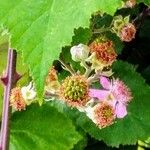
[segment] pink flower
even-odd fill
[[[117,118],[124,118],[127,114],[127,110],[126,108],[128,103],[132,98],[130,89],[121,81],[117,79],[113,79],[111,82],[108,78],[101,76],[100,79],[100,83],[104,89],[103,90],[95,89],[90,89],[89,92],[89,96],[95,98],[96,98],[102,101],[106,101],[110,103],[109,104],[113,106],[115,110],[115,115],[116,113]]]

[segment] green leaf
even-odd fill
[[[102,16],[101,13],[97,13],[93,15],[91,21],[91,28],[94,29],[99,29],[103,27],[108,27],[106,28],[110,27],[111,23],[113,19],[113,18],[111,15],[105,14]]]
[[[73,119],[74,122],[78,125],[84,129],[84,131],[88,133],[93,137],[99,140],[103,140],[107,145],[118,147],[120,144],[125,145],[135,144],[139,138],[140,139],[143,140],[148,138],[149,137],[150,125],[150,111],[149,106],[150,88],[145,82],[143,78],[136,72],[133,66],[127,63],[121,61],[117,61],[114,65],[113,67],[113,71],[115,74],[115,76],[119,78],[125,82],[131,89],[133,95],[133,99],[129,105],[128,106],[128,114],[125,118],[121,119],[119,119],[112,125],[103,129],[100,129],[95,126],[95,124],[90,121],[83,113],[79,113],[78,111],[74,109],[70,109],[65,106],[57,101],[58,102],[50,102],[54,104],[50,104],[56,107],[59,111],[63,112],[68,116]]]
[[[121,54],[121,53],[123,49],[124,45],[122,41],[120,39],[116,34],[111,32],[107,32],[106,34],[107,38],[113,41],[113,43],[115,50],[117,54]]]
[[[89,19],[92,13],[99,10],[102,12],[108,13],[112,15],[121,4],[121,0],[107,0],[107,6],[105,0],[94,0],[96,1],[88,0],[69,0],[71,1],[65,0],[30,0],[18,0],[14,1],[10,0],[0,0],[0,21],[3,25],[7,27],[11,34],[11,47],[19,50],[23,51],[24,62],[29,65],[30,71],[35,81],[39,96],[42,96],[44,87],[44,83],[46,75],[53,61],[58,58],[62,47],[70,43],[71,43],[71,38],[73,34],[74,28],[83,27],[89,27]]]
[[[12,116],[11,121],[11,135],[10,139],[11,143],[10,146],[10,150],[28,150],[33,149],[42,150],[46,149],[47,150],[55,150],[59,149],[64,150],[69,150],[73,148],[76,143],[82,139],[82,136],[77,132],[76,132],[75,128],[72,123],[72,121],[59,112],[54,108],[47,105],[42,105],[44,106],[40,107],[36,105],[31,105],[33,106],[28,107],[26,111],[19,112],[15,112]]]
[[[0,26],[0,49],[4,49],[3,48],[5,49],[7,45],[8,47],[8,44],[7,44],[9,40],[9,35],[7,30],[2,26]]]
[[[142,76],[144,77],[148,84],[150,84],[150,77],[149,79],[150,75],[150,64],[148,67],[141,72]]]
[[[142,2],[148,6],[150,6],[150,0],[137,0],[138,3],[141,3]]]
[[[92,36],[92,33],[90,29],[86,28],[80,28],[82,27],[79,28],[74,30],[74,34],[75,34],[72,38],[72,45],[77,45],[81,43],[84,44],[88,44],[88,43]]]
[[[145,19],[141,27],[139,35],[141,37],[150,38],[150,25],[149,27],[150,23],[150,20],[149,19]]]
[[[88,138],[85,132],[80,128],[79,127],[78,132],[82,135],[82,139],[75,145],[74,144],[74,148],[71,150],[84,150],[87,145],[88,139]]]

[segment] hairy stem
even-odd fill
[[[84,76],[87,77],[89,76],[92,71],[91,67],[87,65],[85,61],[81,61],[80,65],[84,67],[86,71],[85,70]]]
[[[63,69],[69,72],[73,75],[75,74],[75,72],[71,66],[67,64],[61,59],[59,59],[59,61],[62,65]]]
[[[9,148],[9,121],[11,110],[9,106],[9,99],[12,87],[15,85],[16,81],[15,82],[14,76],[16,72],[16,59],[17,55],[16,51],[15,51],[11,49],[9,49],[8,52],[8,56],[6,72],[5,78],[7,78],[7,82],[8,81],[6,85],[5,86],[4,92],[3,105],[2,122],[1,129],[1,135],[0,146],[0,150],[8,150]]]

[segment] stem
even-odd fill
[[[99,77],[101,74],[102,73],[96,73],[96,74],[88,78],[88,83],[91,84],[93,82],[97,81]]]
[[[59,96],[59,95],[54,93],[46,92],[44,98],[47,99],[54,97],[52,98],[58,98]]]
[[[85,70],[84,76],[87,77],[88,77],[93,70],[92,70],[90,66],[87,65],[85,61],[81,61],[80,65],[81,63],[81,67],[82,65],[84,67],[86,71]]]
[[[62,65],[64,70],[68,71],[69,72],[73,75],[75,74],[75,72],[70,65],[66,64],[62,59],[59,59],[59,61]]]
[[[98,34],[106,32],[111,31],[111,28],[109,26],[108,28],[104,28],[96,29],[93,31],[93,34]]]
[[[110,71],[102,72],[104,71],[99,71],[94,74],[94,75],[89,77],[88,79],[88,83],[91,84],[92,82],[96,82],[99,78],[100,76],[104,76],[108,77],[112,76],[113,73],[112,70],[108,70]]]
[[[1,133],[0,150],[8,150],[9,148],[9,122],[11,110],[9,106],[9,99],[11,91],[11,89],[16,82],[14,79],[14,76],[16,72],[16,59],[17,55],[16,51],[15,51],[11,49],[9,49],[8,52],[8,59],[6,73],[6,78],[8,79],[8,83],[6,85],[4,90],[3,107],[2,119],[1,132]]]

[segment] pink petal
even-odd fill
[[[115,108],[116,106],[117,100],[116,99],[112,99],[108,101],[108,102],[111,106]]]
[[[89,96],[94,98],[98,98],[99,100],[103,100],[108,96],[109,92],[109,91],[104,90],[90,89],[89,92]]]
[[[100,82],[103,88],[106,89],[110,89],[111,83],[109,79],[103,76],[100,76]]]
[[[122,104],[123,103],[118,103],[116,106],[116,110],[115,111],[118,119],[119,118],[124,118],[127,114],[126,105]]]

